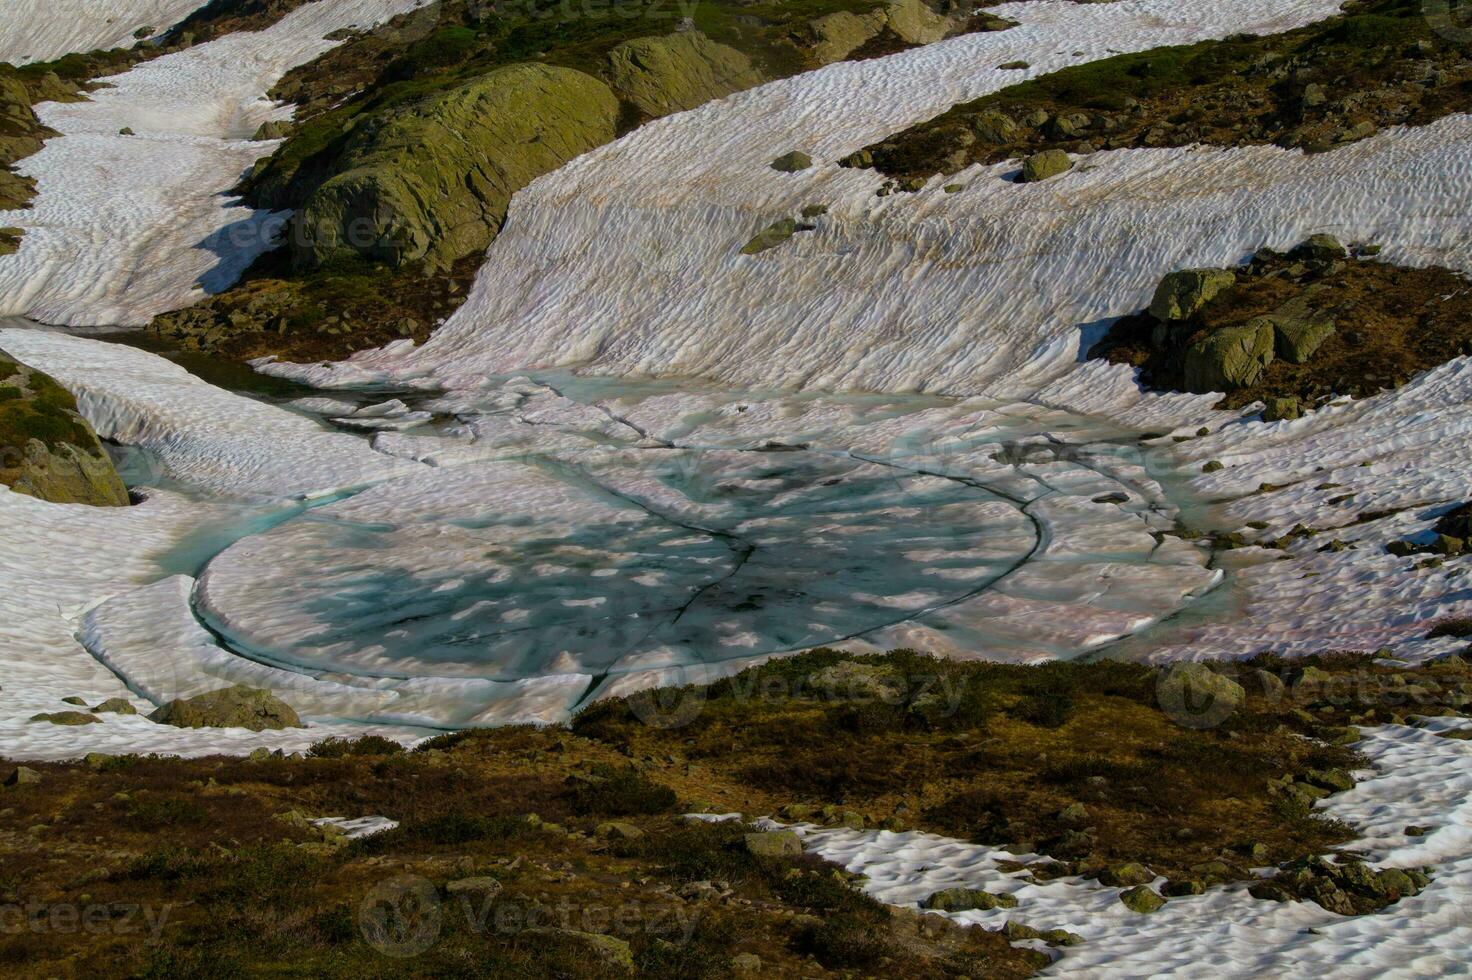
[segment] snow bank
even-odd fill
[[[139,40],[133,35],[142,28],[152,28],[155,35],[206,4],[203,0],[0,0],[0,60],[18,65],[53,60],[69,53],[133,46]]]
[[[1072,877],[1033,885],[998,866],[998,861],[1038,859],[924,833],[797,828],[809,850],[868,877],[864,890],[881,901],[913,907],[937,890],[960,886],[1013,895],[1017,908],[940,914],[995,929],[1010,918],[1041,929],[1062,928],[1083,936],[1084,944],[1066,949],[1047,975],[1099,977],[1311,977],[1360,978],[1466,975],[1466,949],[1472,946],[1472,919],[1464,899],[1472,884],[1472,744],[1401,726],[1369,728],[1360,744],[1374,770],[1353,789],[1320,803],[1326,815],[1346,821],[1366,835],[1345,847],[1363,851],[1370,864],[1386,867],[1436,866],[1431,884],[1421,893],[1370,916],[1342,917],[1311,903],[1280,903],[1252,899],[1242,885],[1211,889],[1204,895],[1173,898],[1159,911],[1145,916],[1130,911],[1118,901],[1119,889]],[[1407,837],[1403,828],[1414,823],[1433,828],[1426,837]]]
[[[26,229],[19,253],[0,259],[0,314],[29,316],[43,322],[70,325],[142,325],[158,313],[185,306],[234,282],[280,231],[281,219],[242,206],[227,193],[257,159],[278,145],[249,139],[262,122],[290,115],[263,95],[284,72],[336,46],[323,36],[344,27],[369,25],[423,4],[424,0],[321,0],[303,5],[265,31],[235,34],[145,63],[108,81],[113,87],[97,91],[87,103],[43,103],[36,112],[44,123],[63,134],[17,166],[39,183],[32,209],[0,213],[0,225]]]

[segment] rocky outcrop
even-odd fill
[[[609,54],[609,81],[616,93],[637,108],[642,115],[653,118],[695,108],[705,103],[761,84],[764,79],[746,55],[734,48],[716,43],[697,30],[658,37],[638,38],[615,47]]]
[[[331,260],[356,254],[397,267],[421,261],[430,269],[445,269],[454,259],[484,250],[502,227],[511,196],[533,179],[614,138],[619,106],[609,86],[582,72],[541,64],[522,64],[500,69],[444,94],[424,99],[362,124],[349,137],[333,176],[308,196],[293,229],[293,261],[298,268],[311,269]]]
[[[820,66],[844,60],[886,32],[892,33],[902,44],[923,45],[939,41],[959,28],[958,22],[938,13],[921,0],[893,0],[865,13],[840,11],[817,18],[810,23],[804,45],[810,59]]]
[[[1186,350],[1184,364],[1184,383],[1187,391],[1198,393],[1222,392],[1255,384],[1274,358],[1275,334],[1272,322],[1264,318],[1257,318],[1245,324],[1218,329],[1190,345]]]
[[[257,731],[304,727],[294,709],[266,690],[237,686],[184,699],[176,699],[161,706],[147,717],[154,722],[182,728],[242,728]]]
[[[1338,865],[1326,858],[1316,856],[1295,861],[1285,866],[1273,877],[1249,889],[1254,898],[1281,901],[1313,901],[1330,912],[1347,916],[1367,914],[1386,907],[1405,897],[1418,894],[1431,880],[1424,870],[1392,868],[1377,870],[1361,862],[1350,860]]]
[[[125,506],[130,502],[127,490],[92,427],[79,415],[74,397],[48,376],[17,363],[0,352],[0,482],[13,491],[56,503]]]
[[[1150,315],[1162,321],[1185,320],[1199,312],[1222,291],[1235,285],[1236,275],[1229,270],[1209,269],[1195,269],[1172,273],[1163,278],[1157,288],[1149,308]]]

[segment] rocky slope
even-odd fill
[[[16,492],[57,503],[78,503],[102,506],[127,506],[130,497],[112,462],[89,424],[78,414],[75,398],[48,376],[21,365],[0,351],[0,482]]]
[[[848,158],[850,165],[875,168],[898,179],[913,180],[1053,150],[1077,154],[1128,148],[1185,146],[1198,143],[1226,146],[1273,144],[1317,153],[1359,141],[1395,125],[1421,125],[1472,108],[1472,50],[1464,32],[1437,31],[1415,0],[1352,0],[1339,17],[1293,31],[1262,36],[1247,35],[1120,56],[1047,74],[953,108],[943,115],[874,144]]]
[[[242,356],[276,353],[298,358],[338,354],[405,336],[423,340],[440,314],[457,307],[464,278],[502,228],[510,196],[535,178],[635,126],[811,67],[929,43],[959,32],[1004,29],[1009,22],[966,5],[929,6],[919,0],[849,0],[758,8],[726,2],[701,6],[689,22],[672,23],[661,3],[640,4],[637,16],[578,18],[554,11],[535,17],[455,0],[398,17],[289,74],[272,94],[300,105],[297,122],[257,134],[286,140],[242,185],[247,200],[260,207],[297,210],[285,242],[290,259],[264,258],[241,286],[194,309],[160,317],[150,328],[169,342]],[[310,311],[330,308],[334,322]]]

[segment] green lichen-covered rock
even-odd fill
[[[1289,304],[1267,316],[1275,331],[1275,355],[1291,364],[1304,364],[1336,330],[1335,323],[1331,317],[1301,308],[1296,304]]]
[[[1222,291],[1236,284],[1236,274],[1228,270],[1212,269],[1194,269],[1175,272],[1164,277],[1158,286],[1149,309],[1150,314],[1157,319],[1164,321],[1189,319],[1203,308]]]
[[[716,43],[697,30],[658,37],[638,38],[615,47],[609,54],[609,81],[616,93],[639,109],[644,115],[655,118],[690,109],[762,83],[763,78],[746,55],[734,48]]]
[[[1302,405],[1299,398],[1295,396],[1282,396],[1266,398],[1263,419],[1268,422],[1299,419],[1303,412]]]
[[[19,493],[56,503],[125,506],[130,502],[127,489],[91,426],[79,415],[74,397],[48,376],[24,366],[0,353],[0,483]]]
[[[31,97],[25,85],[17,78],[0,75],[0,164],[9,165],[39,150],[48,131],[40,123],[33,110]]]
[[[1142,885],[1122,891],[1119,897],[1121,902],[1132,911],[1141,914],[1150,914],[1158,910],[1166,904],[1166,900],[1148,886]]]
[[[809,23],[805,47],[811,60],[820,66],[843,60],[856,50],[881,33],[886,26],[887,18],[882,8],[861,14],[841,10],[818,18]]]
[[[169,701],[147,716],[150,721],[182,728],[243,728],[256,731],[303,727],[295,711],[267,690],[236,686],[188,698]]]
[[[293,259],[298,268],[309,269],[336,258],[357,254],[397,267],[422,260],[431,269],[445,268],[456,259],[485,249],[502,227],[511,196],[535,178],[614,138],[619,109],[617,100],[606,84],[576,70],[540,64],[519,64],[496,70],[448,92],[412,103],[354,129],[338,160],[337,174],[317,188],[302,205],[293,239]]]
[[[1014,908],[1019,903],[1014,896],[1005,894],[998,895],[989,893],[983,890],[954,887],[933,893],[921,903],[921,908],[950,912],[957,912],[973,910],[989,910],[997,908]]]
[[[89,713],[69,710],[60,712],[42,713],[31,716],[30,721],[35,722],[44,722],[64,726],[79,726],[99,723],[100,719]]]
[[[23,230],[15,227],[0,227],[0,256],[13,254],[19,250],[21,238],[23,237]]]
[[[1020,180],[1025,183],[1039,182],[1072,170],[1074,163],[1065,151],[1058,149],[1051,149],[1029,156],[1024,161]]]
[[[922,0],[892,0],[885,7],[885,25],[902,40],[909,44],[922,45],[934,43],[946,37],[954,26],[951,20],[937,13]]]
[[[774,159],[770,166],[775,170],[785,173],[795,173],[812,167],[813,161],[810,155],[797,149],[783,154]]]
[[[1222,392],[1255,384],[1274,358],[1275,330],[1271,321],[1260,317],[1241,325],[1220,328],[1190,345],[1184,354],[1184,385],[1187,391],[1197,393]]]
[[[785,857],[800,856],[803,852],[800,838],[793,831],[772,831],[745,834],[744,845],[748,853],[760,857]]]
[[[786,218],[773,223],[754,236],[742,249],[742,254],[753,255],[774,248],[784,243],[794,236],[800,228],[796,219]]]

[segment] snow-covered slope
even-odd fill
[[[36,110],[44,123],[62,133],[17,166],[21,172],[38,178],[38,193],[32,209],[0,213],[0,225],[26,229],[19,253],[0,259],[0,313],[68,325],[143,324],[159,312],[182,306],[232,283],[281,231],[281,219],[242,206],[226,194],[247,168],[278,144],[248,139],[263,121],[290,115],[263,95],[283,73],[336,45],[324,36],[343,27],[369,25],[421,5],[426,0],[320,0],[300,7],[265,31],[233,34],[141,65],[117,77],[85,103],[44,103]]]
[[[150,28],[156,33],[176,23],[204,4],[205,0],[0,0],[0,60],[18,65],[53,60],[68,53],[133,46],[139,40],[133,35],[141,29]]]

